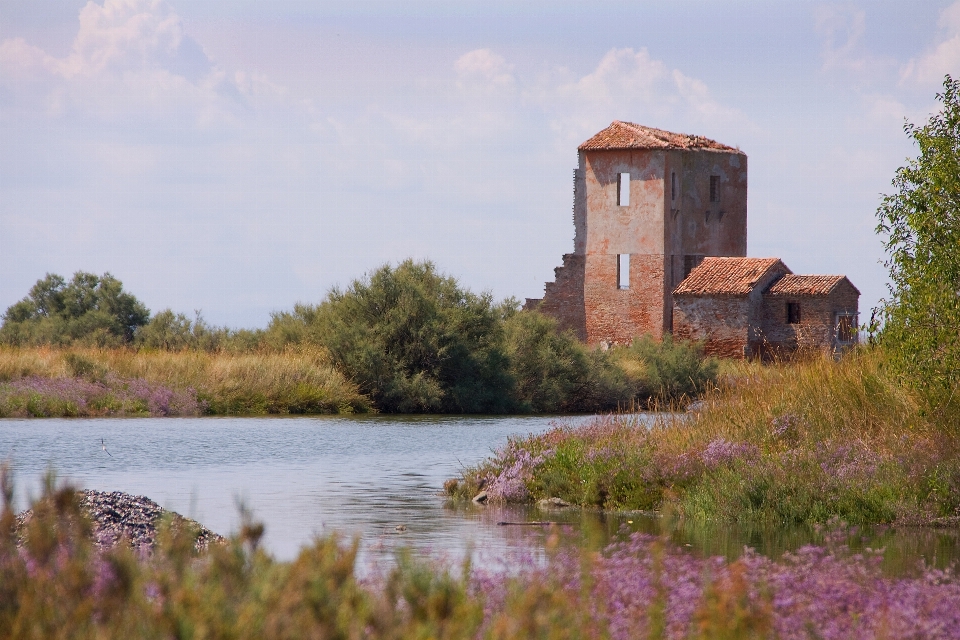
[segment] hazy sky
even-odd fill
[[[538,297],[572,243],[572,176],[578,144],[616,119],[709,137],[742,148],[749,157],[749,256],[779,256],[797,273],[846,273],[860,290],[863,317],[886,291],[882,246],[874,232],[875,210],[897,167],[917,152],[902,132],[904,120],[926,122],[945,73],[960,74],[960,2],[892,2],[542,2],[362,2],[160,0],[0,0],[0,313],[47,272],[110,271],[155,312],[167,307],[234,327],[266,326],[270,312],[321,299],[326,291],[389,261],[426,257],[470,288],[503,297]]]

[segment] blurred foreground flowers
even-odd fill
[[[348,543],[334,535],[316,539],[291,563],[278,562],[257,545],[264,529],[248,520],[231,540],[197,552],[192,529],[162,525],[152,550],[123,544],[98,552],[75,491],[48,485],[25,528],[17,532],[9,473],[3,473],[4,506],[0,519],[0,637],[21,638],[598,638],[960,638],[960,582],[952,571],[921,570],[917,577],[894,579],[880,574],[878,553],[854,554],[837,542],[803,549],[774,561],[747,551],[738,561],[696,557],[656,538],[637,534],[598,553],[584,553],[574,547],[552,544],[548,560],[505,573],[467,565],[456,568],[401,552],[395,565],[360,578],[355,571],[358,540]]]

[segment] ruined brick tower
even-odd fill
[[[555,281],[546,285],[544,299],[527,299],[526,308],[535,308],[556,318],[563,329],[570,329],[589,344],[621,344],[648,333],[658,340],[673,328],[673,289],[707,256],[743,257],[747,249],[747,157],[741,151],[703,137],[673,133],[617,120],[578,147],[579,164],[574,176],[574,253],[563,255],[563,266],[555,268]]]

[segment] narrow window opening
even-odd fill
[[[675,172],[671,172],[671,200],[676,200],[676,196],[677,186],[676,176]]]
[[[856,341],[857,331],[856,315],[845,313],[837,315],[836,326],[836,330],[837,342],[843,344],[849,344]]]
[[[630,173],[620,173],[618,181],[618,206],[629,206],[630,202]]]
[[[703,261],[704,257],[703,255],[693,254],[695,255],[684,255],[684,261],[683,278],[688,277],[692,270],[696,268]]]
[[[622,290],[629,289],[630,277],[630,254],[618,254],[618,288]]]
[[[800,303],[792,302],[787,302],[787,324],[799,324],[801,321],[801,314]]]
[[[710,202],[719,202],[720,198],[720,176],[710,176]]]

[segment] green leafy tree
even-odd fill
[[[345,290],[334,289],[321,304],[314,308],[299,306],[294,315],[280,314],[275,316],[268,334],[291,334],[296,321],[308,322],[308,338],[326,347],[337,365],[385,412],[504,412],[511,408],[511,387],[507,359],[502,348],[502,309],[493,304],[490,294],[477,295],[461,289],[455,279],[438,274],[433,263],[408,260],[395,267],[383,266],[363,280],[356,280]]]
[[[123,291],[122,283],[107,272],[101,276],[80,271],[68,282],[57,274],[48,274],[34,285],[27,296],[7,309],[0,327],[0,342],[17,345],[50,344],[62,345],[77,342],[102,345],[126,344],[132,342],[137,328],[146,324],[149,319],[149,310],[131,294]]]
[[[879,339],[889,352],[892,363],[908,382],[929,393],[931,398],[950,396],[944,393],[956,387],[960,373],[960,83],[947,76],[937,97],[943,106],[922,128],[907,122],[905,132],[919,147],[920,155],[898,170],[893,181],[896,193],[884,197],[878,212],[878,232],[887,236],[885,243],[891,282],[889,298],[880,309],[883,324]]]

